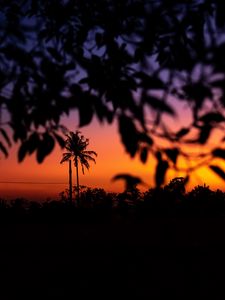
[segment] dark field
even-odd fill
[[[40,223],[5,223],[0,225],[1,246],[0,250],[1,260],[0,265],[1,280],[0,299],[103,299],[132,298],[139,299],[164,299],[168,298],[187,299],[197,298],[202,299],[207,296],[212,299],[225,299],[225,218],[215,218],[155,218],[144,221],[119,219],[108,222],[82,222],[74,224]]]
[[[225,193],[221,191],[212,191],[206,186],[198,186],[188,193],[182,189],[168,187],[161,189],[150,190],[145,193],[141,193],[136,189],[119,194],[110,194],[101,189],[88,189],[81,193],[78,203],[71,203],[62,195],[61,201],[52,201],[44,203],[27,202],[21,199],[17,199],[9,204],[4,201],[0,201],[0,270],[1,278],[0,299],[115,299],[120,298],[127,299],[131,298],[140,299],[206,299],[225,299]]]

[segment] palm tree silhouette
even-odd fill
[[[90,167],[89,161],[96,163],[95,158],[94,160],[93,156],[97,156],[97,153],[95,151],[91,151],[87,150],[87,148],[89,144],[89,139],[85,138],[81,133],[82,132],[78,131],[74,132],[70,131],[69,134],[66,134],[65,147],[67,151],[67,152],[63,153],[63,157],[60,163],[64,163],[65,161],[69,161],[69,179],[70,201],[72,201],[72,177],[71,160],[73,160],[76,168],[77,192],[77,200],[79,204],[79,165],[80,163],[82,170],[83,175],[84,173],[84,168],[89,169]]]

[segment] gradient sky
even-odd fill
[[[15,184],[0,183],[1,192],[1,196],[6,197],[13,197],[16,195],[35,198],[42,197],[57,196],[59,192],[67,187],[68,177],[68,163],[60,164],[63,151],[57,146],[52,154],[47,157],[43,164],[38,164],[35,159],[35,155],[28,157],[20,164],[17,163],[17,147],[13,148],[8,159],[1,159],[0,162],[1,171],[0,182],[24,182]],[[126,173],[141,175],[142,177],[151,179],[150,167],[147,163],[144,167],[137,159],[131,160],[121,145],[119,136],[115,124],[111,126],[102,126],[95,120],[90,126],[80,129],[85,137],[90,138],[90,142],[89,149],[96,151],[98,155],[96,164],[91,164],[90,170],[85,172],[85,176],[80,172],[80,184],[93,187],[102,187],[109,191],[123,191],[123,182],[112,183],[111,178],[116,174],[125,172]],[[76,130],[75,122],[72,115],[66,122],[68,126],[71,130]],[[66,183],[55,185],[24,184],[25,182]],[[75,170],[73,179],[75,184]]]
[[[80,184],[92,187],[101,187],[107,190],[116,192],[123,191],[124,186],[124,182],[112,182],[111,180],[114,175],[121,173],[128,173],[132,175],[140,176],[146,184],[150,187],[154,185],[154,176],[153,172],[156,162],[151,155],[146,164],[142,164],[137,157],[135,159],[131,159],[124,149],[117,131],[117,124],[109,125],[100,125],[95,119],[89,126],[81,128],[82,134],[86,137],[90,139],[89,149],[98,152],[97,164],[91,164],[90,170],[85,172],[85,175],[80,173]],[[57,198],[60,192],[68,187],[68,163],[60,164],[63,151],[57,146],[53,152],[48,156],[42,164],[38,164],[35,159],[35,155],[28,157],[21,163],[17,163],[17,146],[14,146],[11,150],[9,158],[5,159],[1,156],[0,165],[1,170],[0,179],[0,197],[8,199],[19,197],[23,197],[36,200],[40,199],[44,200],[47,198]],[[205,183],[214,189],[217,188],[223,189],[225,183],[211,172],[206,166],[193,173],[188,188],[189,189],[196,185]],[[63,123],[67,125],[70,130],[77,130],[77,120],[75,112],[70,117],[63,119]],[[183,112],[179,118],[172,121],[170,124],[173,128],[182,118],[182,123],[188,123],[188,114]],[[170,170],[167,175],[167,182],[174,177],[184,175]],[[215,145],[219,142],[215,134],[212,140]],[[73,175],[73,183],[75,183],[75,169]],[[218,161],[221,167],[225,167],[222,162]],[[146,190],[146,187],[141,188]]]
[[[146,164],[142,164],[138,157],[131,159],[124,149],[117,131],[117,124],[101,126],[95,119],[89,126],[80,129],[85,137],[90,138],[90,149],[98,152],[97,165],[91,164],[90,171],[86,171],[85,175],[80,173],[80,184],[92,187],[101,187],[109,191],[122,191],[124,187],[123,182],[112,182],[111,180],[114,175],[121,173],[130,173],[131,175],[140,176],[146,184],[150,187],[154,185],[154,171],[156,163],[151,155]],[[25,161],[19,164],[17,160],[17,152],[18,146],[16,145],[11,150],[9,157],[6,160],[0,152],[0,166],[1,170],[0,177],[0,198],[7,198],[24,197],[32,199],[45,199],[49,197],[54,198],[68,186],[68,163],[62,165],[59,163],[61,159],[63,151],[56,145],[53,153],[46,158],[42,164],[37,163],[34,155],[26,158]],[[212,173],[207,167],[204,167],[193,173],[188,188],[190,189],[195,185],[207,183],[212,188],[217,188],[224,189],[224,182],[217,176]],[[169,120],[167,124],[173,129],[185,126],[190,122],[188,108],[179,103],[177,104],[175,99],[170,99],[179,111],[180,119]],[[77,127],[77,115],[73,113],[69,118],[65,118],[64,122],[70,130],[76,131]],[[215,132],[210,142],[212,147],[217,146],[219,142],[219,136]],[[174,177],[183,175],[185,174],[169,171],[166,178],[167,182]],[[225,169],[225,165],[222,161],[218,161],[218,164]],[[73,183],[75,183],[75,171],[73,174]],[[198,147],[194,146],[195,152]]]

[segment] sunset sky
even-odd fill
[[[108,100],[112,101],[108,108],[114,107],[117,101],[123,102],[123,94],[121,91],[125,91],[127,89],[126,85],[130,85],[129,90],[134,100],[138,102],[141,98],[142,94],[139,92],[142,90],[151,91],[151,95],[145,94],[149,97],[152,96],[163,100],[161,104],[164,103],[171,102],[177,113],[177,117],[171,116],[162,117],[166,129],[171,129],[174,133],[183,127],[187,127],[193,122],[190,118],[191,114],[190,107],[190,101],[185,101],[185,97],[190,100],[187,92],[180,98],[180,102],[171,95],[177,95],[170,90],[168,95],[164,96],[166,90],[164,86],[170,85],[175,88],[184,89],[182,81],[189,83],[189,74],[194,87],[197,83],[205,80],[212,75],[216,75],[213,80],[224,78],[219,74],[213,72],[213,63],[211,67],[200,63],[189,67],[182,63],[183,59],[183,55],[187,52],[187,58],[189,57],[188,53],[190,52],[188,46],[192,48],[195,43],[195,34],[191,34],[195,29],[195,21],[192,25],[192,21],[188,16],[187,21],[190,25],[187,31],[187,42],[192,37],[193,39],[192,44],[188,45],[183,45],[183,35],[181,39],[181,49],[185,46],[187,51],[181,52],[179,58],[179,48],[177,48],[179,37],[173,41],[173,34],[167,34],[174,29],[174,22],[173,17],[169,23],[170,18],[165,13],[162,6],[162,24],[157,20],[158,16],[158,5],[156,5],[157,17],[153,23],[155,32],[153,36],[157,37],[160,40],[156,43],[146,39],[149,25],[143,19],[143,29],[143,33],[138,26],[135,25],[133,29],[134,33],[130,34],[131,27],[127,33],[129,39],[124,43],[123,38],[124,32],[123,32],[126,27],[115,26],[115,33],[110,31],[111,25],[106,27],[105,20],[102,25],[100,20],[96,24],[100,23],[99,28],[91,27],[86,28],[87,24],[78,18],[81,23],[81,32],[78,25],[74,26],[77,32],[74,37],[79,37],[80,31],[82,37],[85,31],[88,35],[83,39],[80,46],[83,51],[82,56],[78,47],[76,51],[72,49],[77,42],[75,38],[75,44],[71,44],[72,50],[72,52],[66,43],[70,44],[70,35],[65,34],[65,40],[60,38],[58,48],[61,49],[58,54],[57,46],[55,48],[55,37],[51,37],[52,33],[43,33],[42,31],[54,15],[54,8],[52,16],[47,14],[46,21],[45,19],[45,14],[43,20],[41,20],[43,15],[38,13],[38,16],[29,13],[27,16],[21,15],[22,16],[20,21],[24,28],[30,28],[32,34],[25,35],[26,39],[26,43],[22,41],[20,46],[23,54],[22,58],[33,52],[35,65],[37,64],[37,70],[33,73],[31,70],[31,82],[36,81],[36,75],[40,73],[39,79],[43,80],[43,86],[37,81],[37,88],[35,84],[28,82],[27,90],[32,90],[37,91],[41,90],[40,95],[45,95],[45,85],[50,88],[50,91],[56,92],[63,95],[64,99],[68,96],[68,92],[71,88],[72,97],[75,95],[75,100],[74,105],[76,105],[76,89],[73,92],[74,83],[78,83],[86,93],[89,89],[89,88],[94,90],[93,95],[100,95],[99,91],[103,90],[101,86],[102,83],[106,93],[104,95],[101,100],[102,102],[104,97]],[[121,181],[113,182],[112,179],[116,174],[125,173],[140,177],[146,185],[138,186],[143,190],[149,187],[154,187],[154,173],[156,165],[156,161],[154,157],[149,155],[146,165],[142,163],[137,155],[133,160],[126,152],[121,142],[116,121],[111,125],[101,124],[94,118],[89,126],[78,128],[78,116],[76,112],[71,112],[69,117],[62,116],[62,123],[66,125],[72,131],[80,130],[85,137],[90,139],[90,150],[93,150],[97,152],[98,156],[96,160],[97,164],[91,164],[89,171],[86,171],[84,176],[80,171],[80,184],[86,186],[103,188],[108,191],[114,191],[116,192],[123,191],[124,187],[124,182]],[[63,150],[56,146],[53,152],[46,158],[42,164],[38,164],[36,160],[35,153],[29,157],[26,157],[22,163],[18,163],[17,152],[20,145],[14,144],[10,151],[8,159],[4,159],[4,154],[0,152],[0,166],[1,170],[0,177],[0,198],[4,198],[9,199],[17,197],[23,197],[36,200],[50,198],[57,198],[60,193],[68,187],[68,163],[60,164],[60,161],[62,157]],[[189,189],[196,185],[201,185],[205,183],[215,190],[217,188],[225,190],[223,181],[205,166],[204,166],[193,173],[187,187]],[[182,75],[180,78],[175,76],[172,81],[167,64],[170,60],[169,49],[174,47],[177,49],[171,57],[173,62],[173,56],[178,54],[177,65],[178,70],[183,70],[180,75]],[[146,124],[150,124],[149,120],[152,122],[156,120],[154,113],[163,111],[160,107],[160,100],[158,103],[159,108],[154,108],[154,104],[148,103],[144,101],[146,110],[145,112],[147,116],[146,120]],[[64,69],[68,71],[63,75],[65,77],[63,81],[68,82],[68,87],[65,83],[65,89],[54,91],[53,86],[55,87],[55,80],[53,85],[52,82],[53,78],[58,78],[60,83],[61,71]],[[220,134],[214,129],[213,133],[208,142],[210,149],[220,147]],[[5,97],[10,99],[14,86],[10,79],[2,91],[5,93]],[[180,176],[185,176],[185,174],[169,170],[166,175],[166,184],[172,178]],[[146,81],[141,79],[140,73],[134,81],[135,74],[139,69],[143,71],[145,76],[149,76],[149,82],[146,89],[144,82]],[[191,152],[201,152],[203,148],[198,144],[190,146],[184,146],[183,151],[187,149]],[[167,144],[166,137],[164,140],[158,141],[159,150],[161,146],[171,148],[175,145]],[[206,34],[201,37],[208,41],[210,30],[206,28],[201,30]],[[219,160],[213,164],[215,164],[225,170],[225,165],[223,161]],[[86,9],[83,14],[83,5],[78,4],[74,5],[81,9],[81,16],[86,17]],[[112,36],[114,42],[108,45],[107,30]],[[70,9],[67,13],[67,1],[61,6],[56,6],[56,10],[65,6],[66,8],[65,12],[70,16]],[[178,166],[188,167],[179,157]],[[61,19],[59,28],[65,22],[65,27],[69,18]],[[65,60],[67,67],[59,68],[61,59],[64,62],[65,57]],[[182,14],[179,13],[177,21],[181,22],[181,18],[185,13],[182,8]],[[1,14],[0,19],[3,24],[8,17]],[[9,66],[11,65],[11,59],[14,59],[14,54],[9,53],[9,57],[13,57],[9,59]],[[78,108],[86,109],[87,103],[81,106],[79,101]],[[36,113],[42,115],[44,108],[40,105],[41,109]],[[127,67],[124,70],[116,65],[123,64]],[[136,90],[131,86],[134,85],[129,83],[133,81],[139,84],[135,84]],[[75,170],[74,168],[73,177],[73,183],[75,186]],[[103,11],[98,11],[97,15],[102,13],[106,14],[103,6]],[[21,62],[19,58],[17,61],[17,55],[15,55],[15,63]],[[136,114],[131,110],[127,113],[133,116]],[[128,100],[124,101],[129,109],[129,96]],[[194,6],[194,13],[198,5],[198,0]],[[208,112],[213,111],[213,107],[208,107]],[[71,64],[67,64],[67,60],[70,61],[70,55],[72,59]],[[169,112],[165,108],[164,112],[173,114],[173,111]],[[17,116],[17,103],[14,108]],[[126,23],[126,17],[124,21],[123,18],[121,24]],[[147,43],[151,43],[150,48],[147,47]],[[43,50],[43,58],[39,52]],[[206,94],[204,103],[207,102],[207,96]],[[61,70],[55,75],[55,70]],[[31,93],[32,97],[36,98],[35,94]],[[213,106],[214,101],[208,101]],[[122,15],[118,14],[118,21]],[[95,83],[95,76],[99,76]],[[116,4],[115,12],[118,10],[117,5]],[[137,18],[139,18],[139,13],[137,10]],[[143,8],[149,7],[148,5],[144,5]],[[23,59],[21,59],[22,65],[28,62],[23,63]],[[131,81],[127,80],[129,79],[124,80],[127,76]],[[95,14],[93,14],[93,20],[95,20]],[[141,46],[133,46],[139,43]],[[166,51],[162,51],[164,47],[164,43]],[[118,106],[119,110],[124,106]],[[54,64],[59,67],[53,68]],[[175,9],[175,16],[177,13],[177,9]],[[148,14],[144,14],[143,17],[148,16]],[[16,54],[15,48],[12,52]],[[6,62],[8,62],[7,54],[6,57]],[[120,79],[124,84],[119,83]],[[111,14],[111,6],[109,6],[110,12]],[[67,32],[64,28],[62,32]],[[171,48],[166,46],[171,44]],[[9,115],[13,112],[9,110]],[[118,110],[115,115],[119,115]],[[192,164],[194,162],[190,161],[188,163]],[[90,19],[92,19],[91,14],[89,15]],[[8,32],[10,38],[11,32]],[[164,62],[164,56],[167,57]],[[99,58],[104,57],[102,61]],[[79,83],[81,78],[83,82]],[[32,60],[31,56],[28,61]],[[45,5],[43,5],[43,9],[45,9]],[[69,29],[67,33],[71,33]],[[165,34],[161,33],[165,30]],[[56,42],[58,38],[56,34]],[[143,48],[140,52],[139,52],[142,46]],[[189,62],[193,62],[191,58]],[[154,83],[150,83],[152,79]],[[116,90],[116,98],[114,94]],[[25,110],[25,114],[27,114],[27,110]],[[45,38],[49,35],[50,38]],[[119,59],[114,59],[118,56]],[[117,52],[114,53],[115,48]],[[189,103],[189,109],[187,104],[187,103]],[[155,4],[151,7],[154,8]],[[176,29],[174,32],[177,34]],[[76,61],[75,67],[73,66]],[[202,12],[202,6],[200,10]],[[164,21],[164,15],[166,16]],[[111,50],[111,47],[115,43]],[[86,75],[88,79],[85,79]],[[156,85],[154,82],[156,79]],[[55,101],[55,99],[49,99]],[[3,113],[3,119],[5,116]],[[167,25],[169,26],[167,30]]]
[[[92,187],[101,187],[107,190],[116,192],[123,191],[124,186],[124,182],[112,182],[111,180],[114,175],[121,173],[127,173],[140,177],[148,186],[139,186],[143,190],[154,185],[154,176],[155,160],[151,155],[146,164],[142,164],[138,157],[131,159],[120,142],[120,138],[117,129],[117,124],[109,125],[100,125],[95,119],[90,125],[79,129],[85,137],[90,139],[89,149],[98,152],[97,164],[91,164],[90,170],[85,172],[85,175],[80,173],[80,184]],[[21,163],[17,163],[17,146],[14,146],[11,150],[8,160],[1,157],[0,164],[1,169],[0,180],[0,185],[1,197],[8,199],[19,197],[23,197],[37,200],[39,199],[44,200],[47,198],[57,198],[60,192],[68,187],[68,163],[60,164],[63,151],[57,146],[53,152],[46,158],[42,164],[37,163],[34,155],[28,157]],[[189,189],[196,185],[205,183],[214,189],[218,188],[223,189],[224,185],[223,181],[211,172],[206,166],[193,173],[191,179],[187,187]],[[64,118],[63,122],[71,130],[75,131],[77,129],[77,116],[73,112],[69,118]],[[187,111],[185,118],[185,113],[181,111],[180,118],[171,121],[171,126],[178,122],[188,122]],[[167,175],[167,182],[174,177],[183,175],[170,170]],[[215,146],[218,142],[215,134],[212,139]],[[75,185],[75,169],[73,175],[73,182]],[[219,161],[221,168],[221,162]]]

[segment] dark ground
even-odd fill
[[[141,222],[116,221],[116,223],[80,224],[0,224],[0,268],[1,280],[0,299],[107,299],[128,298],[143,299],[203,299],[207,297],[211,299],[225,299],[225,218],[185,218],[181,219],[169,218],[157,218]]]

